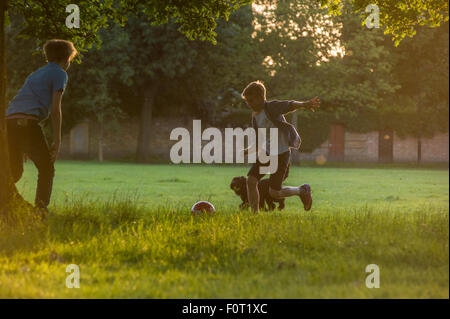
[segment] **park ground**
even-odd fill
[[[310,212],[304,212],[299,198],[288,198],[285,211],[252,213],[238,210],[239,200],[228,187],[232,177],[247,174],[246,166],[166,165],[144,165],[120,163],[69,162],[57,162],[51,214],[46,223],[41,223],[31,216],[19,213],[13,226],[0,221],[0,297],[7,298],[449,298],[449,167],[369,166],[364,168],[308,165],[293,168],[286,184],[297,186],[306,182],[312,184],[314,205]],[[29,201],[33,200],[36,170],[27,163],[23,179],[17,184],[20,191]],[[217,210],[214,216],[191,216],[190,207],[198,200],[210,200]],[[66,266],[73,263],[80,267],[80,289],[66,288]],[[369,263],[378,265],[380,272],[380,288],[366,288],[366,267]]]

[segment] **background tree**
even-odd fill
[[[128,45],[128,53],[131,57],[130,62],[130,66],[133,71],[130,81],[133,91],[143,98],[140,116],[140,127],[138,141],[138,145],[136,157],[138,161],[148,161],[152,154],[150,141],[152,124],[153,108],[155,100],[161,88],[171,87],[171,91],[172,95],[178,95],[178,88],[171,84],[175,79],[184,75],[192,66],[197,53],[193,48],[189,40],[179,34],[174,25],[171,23],[155,27],[148,28],[144,20],[136,18],[131,18],[125,28],[130,38]]]
[[[264,56],[263,65],[266,69],[266,81],[269,87],[271,95],[280,98],[294,98],[301,99],[316,94],[317,90],[311,80],[315,75],[322,62],[328,61],[334,50],[338,49],[339,43],[339,28],[327,15],[327,10],[320,8],[316,1],[273,1],[268,4],[264,1],[255,2],[256,6],[255,36]]]
[[[70,70],[70,85],[65,98],[66,102],[64,108],[66,114],[64,126],[66,130],[70,129],[76,123],[87,118],[95,124],[98,130],[98,160],[103,161],[104,134],[111,130],[117,131],[120,129],[119,120],[123,119],[125,115],[121,108],[121,99],[117,90],[118,84],[127,72],[126,65],[129,59],[125,52],[120,50],[124,43],[128,40],[116,32],[112,32],[104,29],[100,31],[100,37],[102,40],[102,46],[95,45],[89,52],[85,53],[81,64],[76,66]],[[113,29],[121,27],[114,24]],[[114,37],[108,36],[112,33]]]
[[[195,106],[189,112],[217,126],[239,125],[244,126],[250,124],[250,116],[247,108],[242,101],[241,92],[246,85],[251,81],[265,78],[267,72],[262,66],[263,56],[257,39],[252,36],[254,29],[253,25],[254,17],[252,6],[248,5],[241,8],[231,15],[229,22],[220,21],[217,28],[217,46],[207,42],[196,42],[197,55],[192,68],[181,81],[185,84],[180,86],[186,90],[185,94],[193,99],[189,102]]]
[[[448,22],[449,18],[449,12],[448,1],[444,0],[422,1],[424,0],[351,0],[350,3],[354,12],[360,15],[363,24],[370,13],[366,12],[366,7],[375,3],[379,8],[380,26],[384,29],[385,33],[392,35],[393,39],[397,45],[407,36],[411,37],[415,35],[417,31],[421,26],[434,27],[440,26],[444,22]],[[329,8],[330,13],[335,14],[341,14],[347,0],[319,0],[320,4]]]
[[[61,0],[32,0],[23,2],[19,0],[1,0],[0,5],[0,146],[1,151],[0,156],[0,210],[4,210],[10,203],[12,199],[16,199],[14,206],[19,202],[24,203],[11,181],[6,140],[5,115],[6,103],[6,64],[5,31],[7,19],[7,12],[23,17],[25,25],[20,35],[36,38],[40,44],[49,38],[62,38],[72,40],[80,50],[86,50],[95,43],[99,43],[98,33],[99,29],[107,26],[111,21],[124,24],[130,13],[142,12],[149,19],[149,23],[160,24],[168,22],[169,18],[173,18],[180,31],[192,39],[197,37],[214,41],[216,20],[222,18],[228,18],[230,13],[250,1],[238,0],[225,1],[221,0],[179,2],[153,1],[120,1],[118,7],[113,0],[97,2],[81,0],[77,2],[83,15],[83,19],[80,28],[69,29],[64,25],[67,14],[65,10],[67,3]]]
[[[393,71],[393,75],[400,85],[400,89],[396,93],[396,97],[392,106],[384,109],[382,118],[386,124],[395,129],[400,136],[409,136],[416,137],[418,141],[417,150],[417,161],[421,162],[421,146],[422,138],[428,138],[440,133],[448,131],[449,127],[449,34],[448,22],[439,27],[431,29],[423,27],[418,29],[415,37],[411,39],[405,39],[393,53],[396,57],[396,62]]]
[[[99,53],[102,57],[106,55],[113,61],[106,62],[95,60],[97,68],[116,69],[115,73],[108,76],[111,91],[115,89],[119,94],[123,110],[131,116],[139,116],[139,136],[136,156],[139,161],[148,161],[152,156],[152,146],[150,142],[153,115],[169,117],[198,116],[206,121],[220,122],[220,113],[230,110],[228,102],[241,103],[240,93],[234,88],[240,88],[255,75],[261,61],[254,49],[249,36],[252,32],[252,13],[249,5],[231,15],[229,21],[220,21],[217,30],[217,44],[201,41],[189,41],[176,30],[176,25],[170,22],[165,25],[148,27],[146,20],[141,16],[136,16],[130,19],[124,28],[113,27],[102,33],[103,44]]]

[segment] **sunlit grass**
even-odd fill
[[[289,198],[287,210],[255,214],[237,210],[239,201],[228,188],[229,180],[235,175],[244,175],[245,167],[171,166],[151,166],[119,164],[59,163],[57,170],[58,178],[55,184],[56,202],[46,223],[40,223],[23,213],[18,224],[10,225],[0,222],[0,297],[123,298],[340,298],[449,298],[449,237],[448,170],[303,168],[294,168],[288,182],[295,185],[305,180],[313,185],[315,204],[313,211],[306,213],[299,209],[299,198]],[[195,200],[209,198],[218,209],[214,216],[192,217],[188,211]],[[66,266],[73,263],[81,267],[81,289],[66,289]],[[368,289],[365,285],[365,266],[376,263],[380,268],[380,289]],[[23,182],[21,190],[32,195],[32,188]],[[28,166],[25,180],[31,180],[32,169]],[[117,181],[123,188],[109,181]],[[101,182],[106,176],[112,179]],[[65,197],[64,190],[71,194]]]
[[[120,200],[132,198],[140,205],[150,208],[163,205],[174,207],[178,206],[190,208],[196,200],[211,200],[217,208],[236,208],[241,200],[230,190],[229,185],[233,177],[247,174],[249,167],[226,165],[222,166],[200,165],[144,165],[120,163],[72,162],[57,162],[52,205],[59,207],[74,200],[109,201],[113,198]],[[381,170],[375,167],[366,168],[312,167],[292,167],[286,185],[298,186],[304,183],[311,184],[314,197],[313,210],[325,208],[341,208],[360,207],[364,205],[381,205],[409,209],[434,203],[448,206],[449,196],[449,169],[416,169],[384,166]],[[29,163],[25,168],[24,176],[17,186],[29,201],[34,201],[37,170]],[[286,202],[288,208],[302,210],[302,206],[297,198],[290,198]]]

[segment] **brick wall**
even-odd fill
[[[401,138],[396,134],[394,134],[393,157],[395,162],[413,162],[417,161],[417,139],[408,137],[409,138]]]
[[[449,162],[449,132],[435,135],[433,138],[426,138],[422,139],[422,162]],[[401,138],[396,135],[394,138],[394,161],[400,161],[405,162],[409,161],[413,162],[417,161],[417,145],[418,141],[417,138]]]
[[[345,148],[344,155],[345,161],[370,162],[374,162],[378,161],[378,132],[372,132],[365,134],[359,133],[345,132]],[[311,153],[301,153],[300,160],[309,160],[320,161],[323,157],[328,158],[328,139],[318,148]]]
[[[133,118],[123,122],[116,128],[105,130],[103,142],[104,157],[106,160],[123,159],[133,159],[136,153],[139,131],[139,122],[137,118]],[[152,135],[151,142],[154,156],[158,158],[169,159],[169,151],[174,142],[169,139],[172,129],[178,127],[187,127],[189,130],[192,126],[192,120],[173,118],[154,118],[151,131]],[[95,159],[98,157],[99,141],[99,128],[95,123],[89,122],[89,154],[86,156],[91,159]],[[66,134],[63,138],[61,157],[67,159],[73,158],[70,148],[70,134]]]
[[[138,119],[131,119],[120,124],[118,128],[106,131],[104,139],[104,156],[105,160],[124,159],[134,159],[139,131]],[[176,142],[169,139],[171,130],[178,127],[185,127],[192,133],[192,118],[154,118],[152,129],[152,137],[151,142],[154,156],[169,161],[170,149]],[[345,160],[362,162],[367,161],[378,162],[378,132],[372,132],[364,134],[345,132]],[[449,162],[449,132],[443,134],[439,134],[429,139],[423,139],[422,146],[422,162]],[[395,134],[394,139],[393,152],[394,162],[413,162],[417,160],[417,139],[413,138],[402,139]],[[328,156],[328,140],[311,153],[293,154],[301,160],[326,160]],[[95,124],[89,123],[89,151],[88,158],[95,159],[98,155],[98,139],[99,129]],[[67,159],[74,158],[70,152],[70,133],[63,137],[62,157]],[[202,122],[202,130],[210,126],[206,123]],[[223,139],[225,136],[223,128],[222,131]],[[204,144],[209,142],[204,140]]]
[[[378,161],[378,132],[371,132],[366,134],[346,132],[345,135],[345,159],[351,161]]]
[[[372,132],[364,134],[347,132],[345,134],[345,160],[362,162],[366,161],[373,162],[378,162],[378,144],[379,132]],[[449,162],[449,132],[437,134],[433,138],[422,139],[422,162]],[[395,162],[413,162],[417,161],[417,138],[401,138],[395,134],[393,145],[393,156]],[[323,156],[326,158],[328,157],[328,141],[325,141],[322,145],[311,153],[301,153],[300,160],[317,160],[317,158]]]
[[[422,160],[425,162],[449,162],[449,133],[439,134],[430,139],[423,139],[422,144]]]

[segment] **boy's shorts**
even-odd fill
[[[269,182],[270,188],[277,191],[281,190],[283,181],[288,177],[289,172],[290,160],[290,156],[291,152],[289,151],[278,155],[278,168],[275,173],[270,175]],[[253,164],[247,176],[255,177],[258,181],[266,174],[260,174],[260,166],[269,166],[269,162],[264,164],[260,163],[257,159],[257,162]]]

